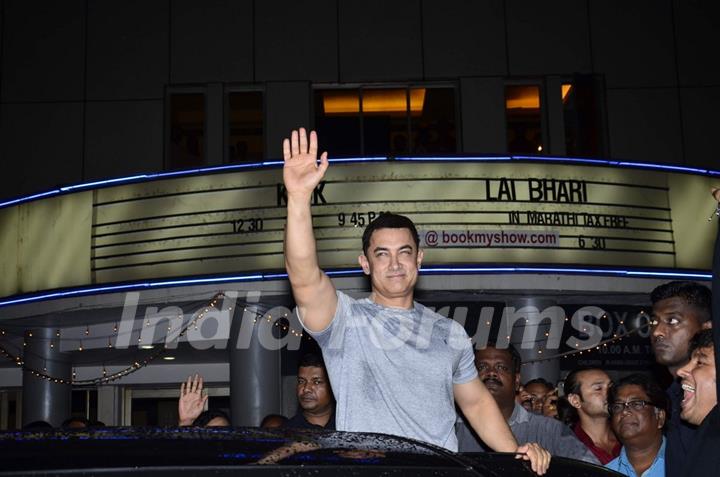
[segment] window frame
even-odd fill
[[[313,129],[317,129],[316,95],[318,91],[337,90],[353,90],[357,91],[360,104],[359,119],[359,127],[360,157],[366,157],[366,148],[364,136],[364,129],[363,94],[364,90],[393,89],[406,89],[406,116],[408,141],[408,156],[413,156],[412,123],[410,108],[410,90],[418,88],[432,89],[441,88],[453,89],[453,100],[455,135],[455,151],[452,155],[462,152],[462,126],[460,120],[461,116],[460,105],[460,87],[459,80],[453,81],[409,82],[343,83],[313,83],[310,90],[310,112]],[[389,153],[387,157],[393,157]]]
[[[229,107],[230,95],[234,93],[253,92],[257,92],[261,94],[261,101],[262,105],[261,110],[262,137],[261,140],[263,147],[262,160],[267,160],[267,146],[266,142],[268,129],[267,112],[267,97],[266,88],[260,85],[244,83],[229,83],[223,85],[222,106],[222,122],[223,126],[222,143],[222,164],[237,164],[230,161],[228,148],[230,135],[230,109]]]
[[[533,155],[548,155],[552,154],[553,148],[553,144],[550,132],[550,124],[548,96],[547,90],[548,86],[548,82],[545,77],[524,77],[516,78],[506,78],[503,84],[503,109],[505,136],[504,140],[505,146],[505,150],[510,154],[518,154],[510,151],[508,140],[508,119],[507,96],[506,91],[508,86],[537,86],[539,95],[540,124],[542,147],[542,151],[535,152]]]
[[[207,85],[191,84],[190,85],[172,86],[165,87],[164,127],[163,156],[163,171],[182,170],[182,169],[171,168],[172,116],[172,96],[184,94],[203,94],[204,119],[203,124],[203,164],[199,167],[206,167],[209,165],[208,158],[208,119],[209,106],[208,91]]]

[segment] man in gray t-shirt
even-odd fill
[[[457,451],[457,441],[453,427],[456,417],[453,401],[453,385],[466,383],[477,378],[470,341],[461,325],[432,311],[416,302],[410,310],[383,307],[367,299],[355,300],[341,292],[337,292],[338,301],[335,316],[327,329],[319,333],[311,332],[323,350],[327,368],[337,400],[336,417],[337,428],[408,436]]]
[[[283,178],[287,194],[287,218],[285,242],[285,262],[298,313],[306,330],[317,338],[320,343],[337,401],[337,430],[393,433],[434,443],[455,451],[453,401],[459,406],[475,431],[493,450],[520,453],[537,473],[544,473],[549,465],[550,454],[537,444],[518,445],[490,393],[470,369],[469,337],[451,321],[427,312],[413,301],[414,289],[423,256],[416,227],[407,217],[391,214],[382,214],[367,226],[363,235],[363,252],[359,257],[359,264],[370,278],[372,291],[368,299],[357,302],[342,294],[338,294],[329,278],[319,267],[312,223],[311,198],[329,165],[326,152],[317,161],[317,136],[301,128],[283,142]]]

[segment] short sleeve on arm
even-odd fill
[[[478,376],[477,370],[474,363],[474,354],[471,341],[464,329],[459,323],[453,321],[450,330],[450,344],[456,351],[456,357],[453,372],[453,384],[463,384],[472,380]]]
[[[354,300],[350,297],[342,292],[336,290],[337,298],[338,298],[335,313],[329,325],[323,330],[315,332],[308,329],[305,325],[301,316],[298,308],[296,308],[296,312],[305,332],[314,338],[322,348],[332,341],[334,342],[342,336],[344,332],[350,312],[351,305]]]

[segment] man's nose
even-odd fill
[[[656,321],[656,325],[652,326],[651,331],[651,333],[652,337],[656,338],[660,337],[664,337],[666,332],[664,324],[661,323]]]
[[[390,266],[393,268],[399,268],[400,264],[399,255],[397,254],[392,254],[390,258]]]

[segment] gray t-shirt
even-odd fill
[[[519,444],[531,442],[536,442],[546,449],[551,455],[576,459],[599,465],[599,461],[593,453],[577,438],[572,430],[556,419],[531,413],[520,405],[516,403],[512,414],[508,422],[512,432]],[[460,452],[484,452],[486,449],[484,445],[462,420],[458,420],[457,431]]]
[[[331,324],[322,332],[309,332],[320,345],[337,404],[336,411],[336,429],[347,431],[385,433],[417,439],[457,451],[457,440],[454,429],[456,415],[452,385],[469,382],[477,376],[470,338],[460,324],[442,316],[417,303],[409,310],[381,306],[367,299],[356,300],[338,291],[338,305]]]

